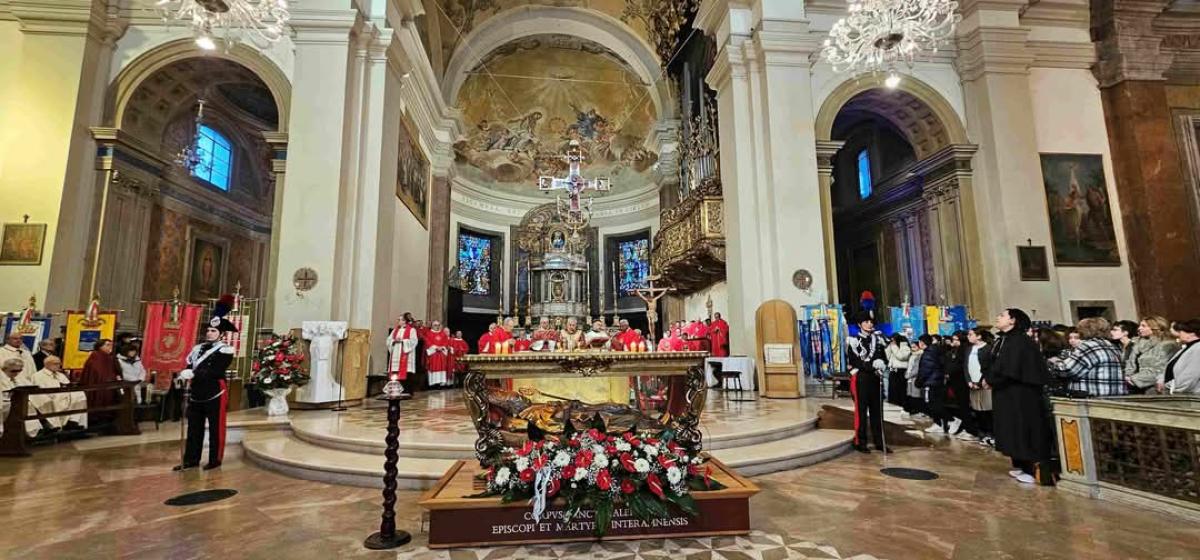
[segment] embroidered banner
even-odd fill
[[[144,365],[148,372],[176,372],[186,368],[186,356],[198,337],[198,324],[203,306],[191,304],[180,304],[176,307],[167,302],[152,302],[147,304],[147,314],[143,352]],[[158,375],[155,379],[169,385],[170,375]]]
[[[33,315],[27,324],[21,324],[22,315],[9,314],[5,316],[4,329],[5,339],[10,334],[16,332],[21,335],[23,344],[33,353],[38,352],[38,345],[42,340],[51,338],[51,323],[52,317],[48,315],[42,316]]]
[[[72,311],[67,313],[64,355],[63,360],[65,369],[76,370],[81,369],[97,341],[103,339],[113,339],[117,321],[117,314],[113,312],[99,312],[94,319],[88,319],[85,313],[81,311]]]

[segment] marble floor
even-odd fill
[[[372,552],[361,548],[361,541],[378,526],[381,500],[377,491],[298,480],[259,469],[242,461],[235,446],[220,471],[171,473],[178,451],[170,442],[79,450],[67,445],[38,449],[32,458],[0,458],[0,558],[42,559],[113,558],[329,559],[334,558],[512,558],[535,557],[662,558],[662,550],[675,551],[670,558],[890,558],[897,559],[978,558],[1047,559],[1200,558],[1200,528],[1163,515],[1087,499],[1051,488],[1020,486],[1006,475],[1007,462],[982,447],[944,441],[930,448],[905,448],[890,458],[891,465],[935,469],[942,477],[930,482],[896,480],[879,475],[881,456],[853,454],[805,468],[756,477],[763,491],[752,502],[752,524],[757,532],[752,539],[646,543],[636,549],[607,543],[585,548],[518,549],[464,550],[451,554],[425,550],[417,491],[401,491],[396,521],[416,535],[413,543],[395,552]],[[232,488],[240,493],[231,499],[201,506],[168,507],[162,501],[177,494],[211,488]]]

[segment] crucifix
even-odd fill
[[[654,276],[648,277],[648,285],[644,288],[639,288],[634,290],[635,294],[646,303],[647,309],[646,313],[648,322],[648,330],[652,341],[656,340],[655,333],[655,324],[657,320],[657,301],[670,292],[675,290],[671,287],[655,287],[653,282],[660,277]]]
[[[546,192],[558,190],[565,190],[569,199],[565,202],[560,198],[558,202],[559,213],[567,224],[583,224],[586,220],[583,215],[584,207],[580,200],[580,196],[584,191],[589,190],[600,192],[607,192],[611,187],[609,178],[585,179],[580,173],[580,168],[583,156],[578,140],[571,140],[563,157],[568,162],[569,168],[567,177],[559,178],[548,176],[539,176],[538,185],[539,191]],[[586,202],[586,209],[590,212],[591,199]]]

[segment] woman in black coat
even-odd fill
[[[1014,469],[1008,473],[1020,482],[1031,484],[1040,481],[1047,484],[1053,483],[1050,465],[1052,436],[1044,402],[1044,388],[1049,380],[1048,370],[1037,345],[1027,332],[1031,327],[1030,317],[1021,310],[1013,308],[1001,312],[996,319],[996,326],[1001,332],[991,352],[992,361],[985,375],[986,382],[993,388],[993,406],[996,449],[1011,458]]]

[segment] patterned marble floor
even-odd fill
[[[755,539],[783,539],[784,547],[750,541],[755,551],[735,550],[740,544],[723,541],[676,543],[650,540],[631,552],[613,543],[588,548],[585,558],[649,558],[654,547],[695,546],[671,558],[788,558],[819,557],[817,550],[831,558],[954,559],[1053,559],[1200,558],[1200,528],[1159,514],[1079,497],[1056,489],[1018,485],[1006,475],[1007,461],[980,447],[944,442],[932,448],[906,448],[891,457],[892,465],[935,469],[942,477],[932,482],[903,481],[879,475],[881,456],[852,454],[807,468],[758,477],[762,492],[752,500],[752,524],[760,533]],[[415,533],[414,543],[394,552],[374,552],[363,549],[360,542],[378,526],[381,500],[377,491],[303,481],[260,470],[243,462],[235,449],[220,471],[171,473],[178,449],[167,442],[81,451],[65,445],[37,449],[34,457],[0,460],[0,558],[69,560],[103,558],[271,559],[414,558],[426,553],[417,492],[400,492],[396,523]],[[240,494],[226,501],[177,509],[163,505],[165,498],[206,488],[233,488]],[[473,559],[505,554],[506,548],[485,551],[457,551],[432,557]],[[528,550],[549,555],[564,558],[565,546]]]

